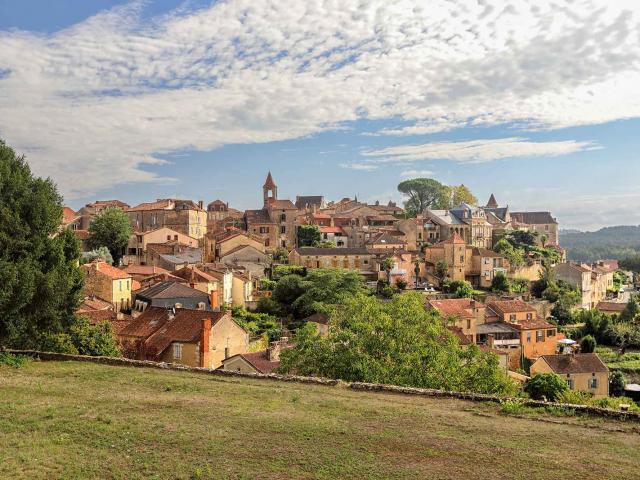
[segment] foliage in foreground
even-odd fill
[[[122,254],[128,243],[132,230],[128,216],[121,210],[117,208],[107,208],[92,221],[89,227],[89,235],[88,242],[91,248],[96,249],[106,246],[110,252],[114,263],[119,264]]]
[[[3,365],[15,368],[20,368],[25,365],[31,360],[29,357],[22,355],[17,355],[6,352],[0,351],[0,365]]]
[[[456,338],[445,328],[442,319],[433,311],[425,311],[422,297],[418,292],[395,296],[389,303],[381,303],[374,298],[358,295],[346,301],[343,307],[337,310],[332,317],[332,323],[327,337],[321,337],[312,326],[307,326],[299,330],[294,339],[295,348],[284,351],[281,355],[281,372],[286,373],[294,371],[302,375],[320,376],[345,380],[380,383],[460,391],[469,391],[505,395],[515,393],[515,386],[499,367],[497,355],[490,353],[484,353],[474,346],[462,351]]]
[[[552,373],[545,373],[541,374],[538,374],[526,382],[524,389],[532,399],[539,400],[556,401],[559,397],[562,394],[568,390],[568,386],[566,382],[556,374]]]

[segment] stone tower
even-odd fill
[[[264,208],[267,208],[271,200],[277,200],[277,186],[274,181],[271,174],[269,170],[267,177],[263,186],[263,192]]]

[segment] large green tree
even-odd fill
[[[314,246],[321,241],[321,235],[319,227],[316,225],[300,225],[297,230],[298,242],[298,246],[303,247],[309,247]]]
[[[435,209],[448,208],[450,202],[449,197],[449,191],[448,187],[433,179],[425,178],[416,178],[403,181],[398,186],[398,191],[402,193],[408,198],[405,204],[405,210],[410,217],[414,217],[423,211],[428,208]]]
[[[0,344],[22,347],[39,348],[45,336],[66,332],[75,322],[74,312],[78,307],[83,281],[82,273],[78,267],[79,253],[78,243],[72,232],[66,230],[59,233],[62,216],[62,199],[51,180],[34,177],[24,157],[18,156],[4,142],[0,142]]]
[[[460,185],[458,186],[452,186],[448,187],[450,203],[449,207],[451,208],[459,205],[463,203],[474,206],[478,204],[478,201],[469,188],[464,185]]]
[[[103,247],[107,247],[111,254],[115,265],[118,265],[132,233],[132,229],[128,217],[125,212],[117,208],[109,208],[93,219],[89,228],[89,235],[88,242],[91,248],[96,249]]]
[[[281,353],[281,372],[295,371],[302,375],[312,375],[352,381],[372,382],[440,389],[501,394],[513,393],[514,387],[512,381],[499,369],[497,355],[490,353],[484,353],[474,346],[464,350],[459,346],[457,338],[446,329],[443,321],[434,310],[427,312],[424,307],[424,300],[418,292],[394,296],[391,302],[383,303],[372,297],[357,295],[347,300],[343,307],[336,309],[332,315],[331,326],[327,337],[321,337],[311,325],[301,329],[294,338],[294,348]]]

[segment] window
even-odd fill
[[[280,231],[281,234],[285,234],[286,232],[286,228],[285,226],[281,226]]]
[[[537,330],[536,333],[536,342],[544,342],[544,330]]]
[[[527,313],[526,316],[527,320],[532,320],[533,316],[532,313]]]
[[[598,387],[598,379],[594,377],[593,377],[589,379],[588,384],[588,388],[591,389],[597,389]]]
[[[178,235],[174,235],[174,240],[177,241],[178,239]]]
[[[548,332],[546,333],[547,337],[551,337],[555,336],[555,330],[551,329],[546,331]]]
[[[574,386],[574,383],[572,379],[567,379],[567,384],[569,389],[572,390],[573,390]]]
[[[286,221],[286,213],[285,215],[284,213],[280,215],[280,219],[282,222]]]
[[[516,321],[517,317],[516,314],[510,314],[510,321]]]
[[[171,235],[167,235],[167,241],[170,241],[171,239]]]
[[[526,338],[527,343],[531,343],[531,332],[527,332],[527,340]]]
[[[363,259],[363,264],[368,265],[369,261],[365,259],[364,261]]]
[[[119,283],[119,291],[123,292],[122,291],[123,289],[122,286],[122,281],[117,282]]]
[[[460,262],[464,263],[464,255],[461,255],[460,258]]]
[[[471,320],[469,319],[467,319],[467,327],[465,328],[470,329],[471,327]]]
[[[270,233],[269,232],[269,227],[260,227],[259,232],[259,233],[264,234]]]
[[[182,344],[177,344],[177,343],[173,345],[173,355],[174,359],[181,359],[182,357]]]

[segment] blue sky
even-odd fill
[[[119,198],[131,204],[174,195],[207,202],[220,198],[241,209],[260,206],[262,180],[271,169],[282,197],[323,194],[330,200],[354,195],[369,201],[402,200],[395,187],[402,179],[427,175],[448,184],[466,184],[484,202],[493,191],[500,202],[515,209],[552,210],[564,227],[588,229],[620,224],[640,224],[640,134],[640,48],[640,14],[635,2],[613,1],[604,9],[601,2],[560,2],[562,8],[546,3],[456,0],[432,2],[426,11],[418,1],[341,2],[330,7],[318,0],[294,2],[231,0],[224,2],[161,0],[151,2],[60,0],[0,0],[0,127],[0,137],[26,155],[36,173],[53,177],[69,205],[76,208],[95,199]]]

